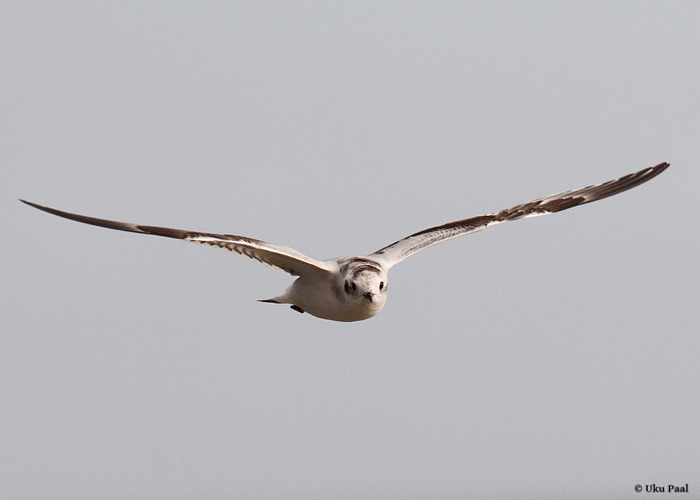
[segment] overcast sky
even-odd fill
[[[253,2],[5,2],[0,5],[1,272],[0,289],[0,497],[16,499],[204,499],[635,498],[635,484],[689,484],[692,499],[700,490],[700,236],[700,8],[696,2]],[[420,252],[391,270],[388,302],[380,316],[350,325],[322,320],[280,306],[255,302],[281,293],[293,278],[230,253],[177,241],[91,227],[41,213],[16,201],[19,197],[60,209],[123,221],[248,236],[288,246],[317,259],[366,254],[425,227],[498,210],[548,194],[609,180],[666,160],[672,165],[664,174],[630,192],[559,214],[506,224]]]

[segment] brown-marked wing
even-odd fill
[[[330,267],[324,263],[310,258],[290,248],[271,244],[258,240],[241,236],[224,234],[207,233],[128,223],[96,218],[65,212],[26,201],[19,200],[26,204],[48,213],[79,222],[123,231],[161,236],[224,248],[267,265],[280,269],[294,276],[298,276],[304,273],[332,272]]]
[[[382,262],[386,270],[419,251],[441,242],[482,230],[490,226],[505,222],[557,212],[612,196],[642,184],[663,172],[669,166],[668,162],[661,164],[600,184],[561,193],[542,198],[491,214],[456,221],[427,229],[413,234],[378,250],[370,255]]]

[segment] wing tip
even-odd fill
[[[649,171],[654,175],[651,176],[654,176],[660,174],[670,166],[670,162],[663,162],[653,167],[649,167]]]
[[[630,188],[646,182],[652,179],[660,174],[666,170],[671,164],[667,162],[663,162],[656,165],[642,170],[634,174],[630,174],[629,178],[632,183]]]
[[[58,210],[50,208],[51,207],[44,206],[19,198],[18,199],[19,201],[27,205],[39,210],[52,214],[56,215],[60,215]]]
[[[19,201],[34,208],[42,209],[45,208],[39,205],[25,200],[21,198],[18,198]]]

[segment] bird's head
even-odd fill
[[[348,299],[356,302],[364,302],[367,308],[376,308],[378,312],[383,306],[386,299],[387,289],[387,277],[385,271],[373,266],[359,266],[350,273],[344,278],[343,289],[345,294]]]

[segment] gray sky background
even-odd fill
[[[441,2],[256,2],[131,2],[105,3],[3,2],[0,6],[0,91],[1,223],[0,498],[65,499],[578,498],[641,498],[634,484],[690,484],[692,499],[700,492],[700,243],[698,235],[700,176],[700,11],[697,2]],[[316,259],[368,253],[417,230],[614,178],[663,161],[672,163],[663,175],[630,192],[565,213],[507,224],[428,249],[391,270],[388,304],[379,316],[357,324],[332,323],[254,300],[279,294],[292,280],[286,275],[229,253],[180,242],[94,228],[44,214],[18,203],[18,197],[74,212],[138,223],[245,235],[292,247]]]

